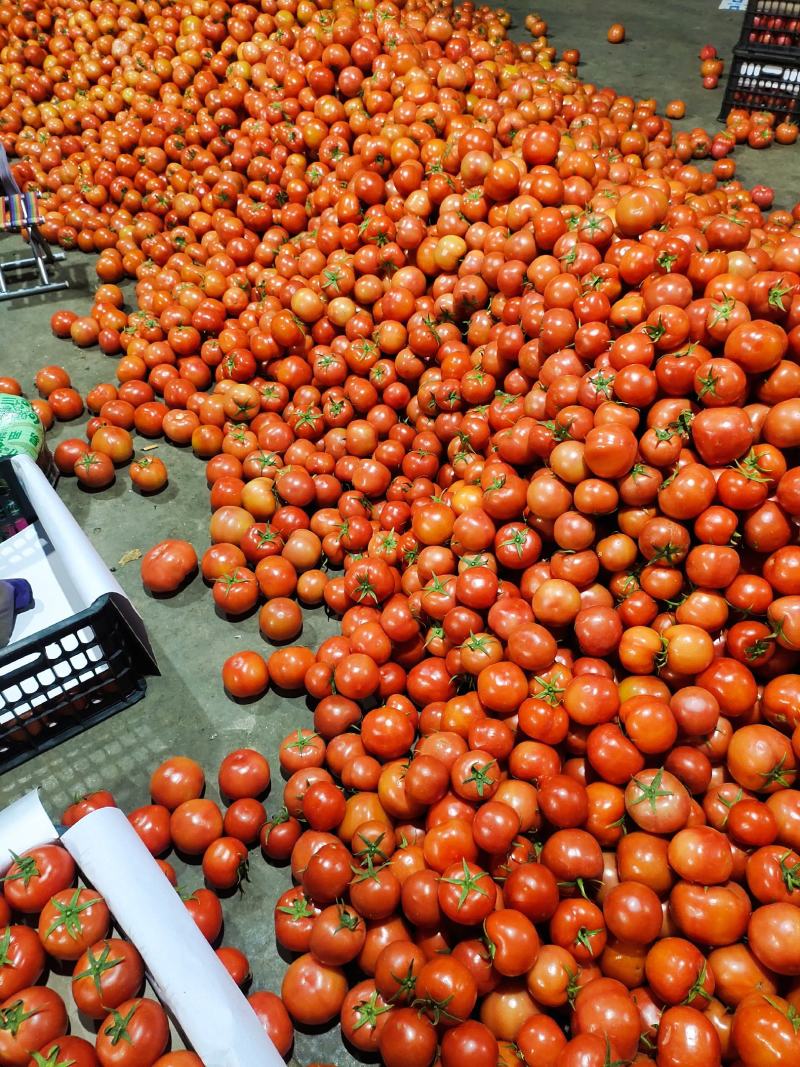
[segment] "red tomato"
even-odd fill
[[[54,894],[41,911],[38,923],[38,933],[43,946],[49,954],[60,960],[77,960],[89,946],[93,945],[106,936],[111,922],[110,912],[102,897],[93,890],[76,888],[63,890]]]
[[[144,964],[138,952],[132,944],[117,938],[108,938],[90,947],[76,962],[72,978],[72,994],[79,1011],[93,1019],[103,1019],[109,1010],[136,996],[140,992],[144,979]]]
[[[174,592],[196,571],[198,564],[196,552],[189,542],[180,540],[167,540],[158,543],[142,557],[141,569],[143,585],[151,593],[162,594]]]
[[[127,1065],[153,1063],[164,1051],[169,1039],[169,1027],[167,1017],[162,1007],[155,1001],[145,998],[136,998],[125,1001],[109,1014],[99,1028],[96,1046],[97,1055],[102,1067],[127,1067]]]
[[[40,846],[14,857],[14,861],[3,879],[3,890],[6,901],[15,910],[29,914],[38,914],[53,896],[72,885],[75,879],[76,867],[71,855],[62,846],[53,844]]]
[[[68,1026],[68,1020],[63,1000],[53,989],[37,986],[20,990],[0,1004],[0,1060],[11,1067],[26,1067],[33,1053],[49,1042],[65,1034]]]

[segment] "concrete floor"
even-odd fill
[[[164,492],[149,500],[132,493],[127,472],[121,472],[112,490],[94,495],[81,490],[73,479],[62,480],[59,491],[142,614],[160,665],[161,677],[150,680],[147,698],[118,716],[5,775],[0,782],[0,807],[38,784],[52,814],[57,815],[76,793],[102,786],[111,788],[122,806],[129,809],[146,802],[149,773],[167,754],[189,753],[205,766],[213,797],[218,762],[233,747],[253,746],[273,758],[280,739],[294,727],[311,721],[305,701],[269,694],[246,707],[232,703],[223,693],[219,672],[222,661],[236,649],[258,648],[267,653],[254,618],[232,623],[214,615],[209,592],[199,577],[176,598],[154,601],[143,592],[137,563],[116,567],[123,554],[136,547],[144,551],[161,538],[176,536],[191,540],[200,554],[208,544],[208,504],[202,464],[188,452],[161,441],[158,452],[170,468],[170,484]],[[667,3],[622,4],[621,0],[541,0],[535,7],[549,23],[553,42],[559,50],[572,45],[581,49],[583,76],[632,95],[656,97],[661,104],[678,95],[687,100],[686,130],[697,124],[714,131],[723,91],[704,92],[700,83],[697,54],[703,43],[712,42],[726,58],[738,37],[741,16],[721,11],[709,0],[671,0]],[[64,365],[82,392],[100,380],[112,380],[115,363],[97,350],[83,351],[50,336],[48,316],[60,306],[85,314],[96,282],[92,259],[73,253],[66,264],[71,291],[0,306],[0,372],[17,376],[32,394],[34,372],[46,362]],[[275,897],[291,883],[288,870],[269,866],[255,854],[245,896],[225,902],[225,941],[249,952],[257,988],[279,989],[283,965],[276,953],[270,918]],[[777,147],[762,155],[748,149],[737,149],[740,174],[749,182],[766,181],[776,187],[778,204],[789,207],[795,199],[796,150]],[[296,1063],[330,1059],[341,1067],[358,1062],[341,1045],[337,1029],[327,1034],[298,1034],[295,1049]],[[314,648],[336,626],[320,611],[308,612],[302,640]],[[621,18],[626,22],[628,41],[615,47],[605,42],[607,26]],[[83,434],[84,419],[73,425],[58,425],[50,435],[51,448],[63,437]],[[522,22],[531,8],[512,2],[516,36],[523,37]],[[181,868],[181,882],[194,888],[202,883],[200,870]],[[280,806],[279,779],[267,808]]]

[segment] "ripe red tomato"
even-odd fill
[[[28,914],[38,914],[53,896],[72,885],[75,879],[76,869],[74,861],[67,850],[54,844],[35,847],[19,856],[13,855],[14,861],[3,879],[3,890],[6,902],[14,910]]]
[[[204,875],[209,886],[216,890],[227,890],[235,888],[248,877],[248,855],[247,848],[238,838],[222,836],[210,843],[203,854],[202,867]]]
[[[202,767],[195,761],[188,757],[174,756],[163,762],[151,775],[149,789],[154,803],[162,805],[172,812],[181,804],[201,797],[205,784],[205,777]]]
[[[321,964],[311,955],[307,953],[300,956],[291,963],[284,976],[281,989],[281,998],[293,1021],[306,1025],[320,1025],[328,1022],[339,1013],[347,991],[347,982],[344,974],[340,968]]]
[[[259,797],[268,791],[270,783],[270,769],[267,760],[258,752],[253,749],[237,749],[226,756],[220,765],[218,779],[220,793],[225,797],[233,800],[250,797]]]
[[[185,801],[177,806],[171,814],[170,823],[170,832],[173,844],[178,851],[191,855],[201,855],[222,834],[223,824],[223,817],[217,804],[209,799],[199,798]]]
[[[216,950],[216,954],[240,989],[246,987],[252,979],[252,975],[249,961],[246,955],[240,950],[232,946],[222,946]]]
[[[19,991],[0,1004],[0,1060],[11,1067],[26,1067],[33,1053],[49,1042],[65,1034],[68,1027],[68,1019],[63,1000],[54,990],[40,986],[33,986]]]
[[[19,925],[9,925],[0,931],[0,996],[4,1000],[24,989],[35,984],[44,971],[46,960],[43,947],[35,931],[28,927]]]
[[[223,665],[222,670],[223,685],[230,696],[239,699],[250,699],[261,696],[266,690],[269,680],[269,674],[266,661],[259,653],[252,651],[242,651],[234,654],[227,659]]]
[[[77,960],[72,977],[72,994],[79,1011],[93,1019],[103,1019],[111,1009],[117,1008],[124,1002],[138,996],[144,980],[144,964],[138,952],[132,944],[117,938],[107,938],[93,945]]]
[[[218,938],[222,929],[223,919],[222,908],[218,897],[211,889],[201,888],[187,895],[181,895],[184,903],[206,940],[212,943]]]
[[[154,1063],[164,1051],[169,1039],[169,1027],[167,1017],[162,1007],[156,1002],[147,998],[134,998],[124,1002],[107,1015],[98,1032],[96,1051],[101,1067],[131,1067],[136,1064]]]
[[[111,921],[110,912],[102,897],[93,890],[76,888],[62,890],[54,894],[41,911],[38,923],[38,933],[43,946],[50,955],[60,960],[77,960],[88,947],[95,944],[107,935]]]
[[[167,808],[160,805],[146,805],[135,810],[128,815],[129,821],[150,852],[156,857],[168,851],[172,844],[170,830],[170,814]]]
[[[282,1056],[288,1056],[294,1040],[294,1028],[290,1017],[280,997],[273,993],[266,991],[258,991],[251,994],[248,998],[248,1002],[255,1013],[269,1038]]]
[[[74,1036],[65,1036],[47,1042],[36,1052],[28,1063],[28,1067],[86,1067],[98,1067],[99,1063],[95,1051],[94,1046],[82,1038]]]
[[[142,559],[141,569],[143,585],[149,592],[160,594],[174,592],[196,571],[198,563],[195,550],[189,542],[175,539],[160,542],[148,551]]]

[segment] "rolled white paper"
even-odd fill
[[[5,874],[13,862],[11,853],[20,854],[37,846],[58,841],[58,832],[46,812],[39,798],[38,789],[34,789],[0,812],[0,876]]]
[[[285,1067],[283,1059],[271,1043],[247,1001],[194,922],[185,906],[119,808],[104,808],[94,811],[65,832],[62,841],[88,880],[102,894],[120,927],[142,955],[154,990],[174,1016],[194,1050],[207,1067]]]

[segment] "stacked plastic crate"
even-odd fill
[[[723,122],[733,108],[742,108],[750,112],[764,110],[774,112],[779,118],[800,119],[800,0],[748,0],[739,41],[735,49],[719,119]]]

